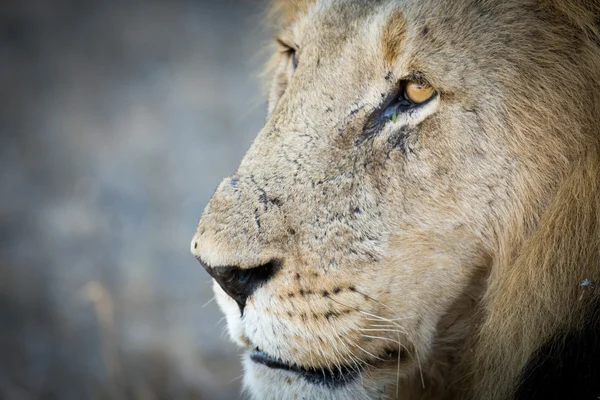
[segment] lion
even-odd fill
[[[596,0],[290,0],[273,2],[277,33],[269,77],[267,121],[235,172],[218,186],[202,215],[190,249],[214,279],[215,298],[226,315],[230,337],[244,349],[244,387],[253,399],[503,399],[596,398],[600,393],[600,173],[600,3]]]

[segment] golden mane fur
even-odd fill
[[[600,158],[598,152],[592,151],[575,164],[550,201],[534,228],[514,223],[498,243],[499,253],[488,280],[488,287],[480,307],[480,325],[473,328],[468,352],[461,365],[459,383],[470,389],[470,398],[503,399],[514,389],[518,378],[532,355],[543,344],[555,335],[582,328],[588,316],[586,306],[596,303],[599,293],[593,290],[586,290],[585,286],[574,286],[573,282],[600,282]],[[533,210],[524,207],[515,216],[516,221],[525,221],[531,218]]]

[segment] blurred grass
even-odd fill
[[[255,55],[268,35],[260,29],[261,7],[257,1],[145,0],[53,0],[6,0],[0,7],[0,283],[0,399],[238,399],[241,372],[237,352],[223,333],[225,325],[214,302],[202,308],[213,296],[209,279],[189,253],[189,242],[203,208],[220,179],[232,173],[263,122],[264,108],[253,106],[260,97],[256,75],[263,60]]]

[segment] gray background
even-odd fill
[[[203,307],[213,296],[208,276],[189,253],[189,243],[204,205],[221,179],[232,173],[264,121],[265,107],[257,76],[267,55],[258,52],[271,34],[261,27],[265,5],[258,1],[137,0],[3,0],[0,6],[0,399],[238,399],[241,371],[235,346],[229,342],[215,301]]]

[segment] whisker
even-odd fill
[[[362,292],[355,289],[356,292],[371,300],[380,305],[381,305],[391,311],[395,316],[396,312],[392,308],[385,304]],[[423,390],[425,387],[423,372],[422,367],[418,350],[415,347],[415,353],[419,367],[420,374]],[[396,325],[397,324],[393,320],[384,318],[376,315],[370,315],[376,319],[380,319],[386,322],[390,322]],[[363,313],[370,314],[363,311],[359,310],[358,311]],[[406,318],[398,318],[394,320],[399,320]],[[407,332],[405,330],[405,335],[409,336]],[[398,328],[403,329],[399,326],[398,324]]]
[[[228,382],[227,381],[227,385],[231,384],[236,381],[242,378],[243,378],[244,374],[241,374],[241,375],[235,378],[234,378]]]
[[[389,327],[397,327],[397,324],[385,324],[381,323],[381,324],[374,323],[370,323],[369,326],[372,327],[386,328]],[[372,318],[365,318],[365,320],[370,321],[382,322],[382,321]]]
[[[347,344],[343,339],[342,337],[339,337],[340,341],[344,347],[345,347],[349,354],[348,355],[351,359],[356,367],[355,371],[360,374],[361,374],[361,378],[362,380],[361,368],[360,364],[365,364],[370,366],[371,365],[367,362],[362,360],[355,355],[350,349]]]
[[[409,340],[412,341],[409,334],[404,328],[394,321],[402,320],[408,318],[403,318],[389,319],[367,312],[356,307],[352,307],[330,297],[330,300],[345,307],[348,307],[360,313],[371,317],[384,322],[388,322],[392,324],[408,337]],[[423,374],[422,365],[420,360],[420,356],[418,351],[415,347],[415,353],[419,367],[420,375],[421,379],[422,387],[425,388],[424,378]],[[358,293],[389,309],[395,314],[395,313],[390,307],[367,295],[359,291],[355,291]],[[357,345],[356,346],[364,352],[370,355],[379,360],[386,361],[376,356]]]
[[[204,308],[216,299],[216,295],[213,295],[211,299],[208,300],[205,304],[200,307],[203,308]]]
[[[404,333],[404,331],[396,330],[392,329],[374,328],[360,328],[356,330],[363,331],[372,331],[387,332]]]
[[[415,354],[416,354],[419,367],[420,372],[420,376],[422,385],[422,388],[425,389],[425,385],[423,373],[422,367],[418,351],[419,350],[415,349]]]
[[[332,344],[332,348],[337,355],[341,359],[338,359],[334,360],[334,363],[337,367],[343,380],[345,381],[342,368],[342,363],[346,364],[345,359],[345,358],[339,351],[337,347],[337,345],[334,340],[331,344]],[[337,336],[334,330],[334,336],[332,337],[336,338]],[[329,327],[333,330],[333,329],[330,325]]]
[[[400,380],[400,376],[401,356],[401,351],[398,351],[397,371],[396,384],[396,399],[399,399],[399,393]]]
[[[370,352],[361,347],[362,346],[356,345],[359,349],[368,354],[372,357],[381,361],[388,361],[380,357],[376,356]]]
[[[390,338],[381,337],[377,336],[365,335],[361,335],[361,336],[373,339],[378,339],[383,340],[390,341],[397,344],[404,349],[408,351],[408,349],[398,341]]]
[[[361,369],[359,363],[356,362],[357,358],[351,350],[350,350],[345,342],[342,337],[338,335],[335,331],[332,326],[328,326],[332,331],[335,339],[339,339],[341,344],[345,347],[348,353],[346,357],[338,352],[344,362],[344,364],[349,365],[351,365],[347,362],[351,360],[355,367],[351,367],[354,371],[360,375],[361,373]],[[358,361],[362,361],[359,358]]]
[[[227,317],[225,316],[221,318],[216,322],[215,327],[218,327],[219,324],[224,321]]]
[[[408,317],[399,317],[397,318],[385,318],[386,320],[391,321],[401,321],[411,319]],[[382,317],[381,317],[379,318],[384,318]]]

